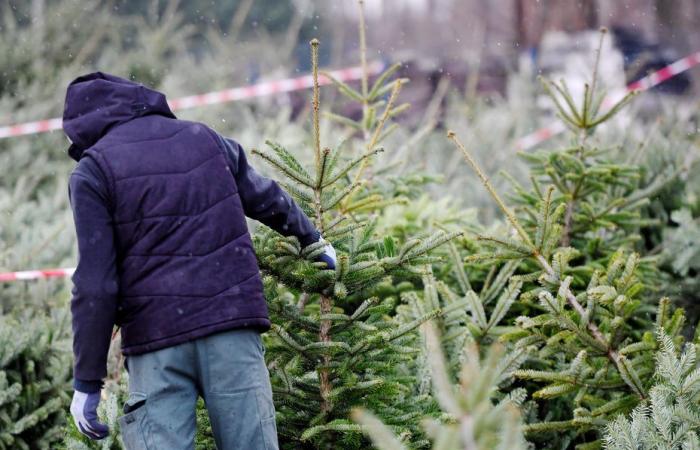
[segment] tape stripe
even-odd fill
[[[0,273],[0,282],[13,281],[18,281],[40,279],[45,278],[70,277],[75,272],[75,268],[58,268],[54,269],[34,270]]]
[[[169,104],[173,111],[183,110],[196,107],[213,105],[282,93],[298,90],[307,89],[313,86],[313,79],[309,74],[298,77],[266,82],[248,86],[183,97],[171,100]],[[62,118],[53,118],[49,119],[5,126],[0,127],[0,139],[48,132],[62,129]],[[328,72],[334,77],[344,82],[360,79],[363,73],[361,67],[353,67]],[[368,66],[370,75],[376,75],[384,69],[384,62],[374,62]],[[322,76],[318,78],[320,84],[325,85],[332,83],[327,77]]]
[[[642,92],[650,89],[679,74],[688,70],[700,64],[700,52],[695,52],[660,69],[636,81],[629,84],[624,91],[616,92],[609,95],[604,101],[603,106],[610,106],[621,99],[626,94],[633,91],[638,91]],[[527,150],[536,146],[565,130],[565,126],[559,122],[550,126],[539,129],[519,139],[516,144],[516,149],[519,151]]]

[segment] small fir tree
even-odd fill
[[[517,211],[512,211],[503,201],[470,153],[453,132],[449,136],[474,170],[512,227],[507,234],[479,235],[478,253],[468,256],[468,262],[488,262],[495,265],[511,264],[517,270],[515,279],[523,282],[517,309],[523,316],[505,318],[517,326],[516,330],[500,336],[500,340],[538,349],[524,369],[515,373],[537,401],[529,412],[526,432],[544,448],[559,448],[577,444],[580,449],[600,447],[599,432],[608,419],[621,412],[627,412],[648,398],[656,342],[653,336],[654,322],[650,319],[656,309],[656,325],[677,340],[684,322],[683,310],[672,312],[668,299],[663,299],[655,309],[643,295],[652,290],[655,271],[650,261],[631,251],[638,240],[639,227],[646,224],[640,216],[640,208],[663,182],[644,187],[635,183],[635,169],[605,159],[603,152],[590,143],[590,136],[597,126],[609,119],[631,99],[632,93],[605,112],[601,112],[604,94],[596,90],[596,68],[591,86],[587,86],[581,106],[575,104],[565,83],[546,85],[563,120],[574,131],[576,144],[572,148],[531,157],[534,166],[531,191],[516,185]]]
[[[517,330],[501,336],[500,340],[517,342],[521,346],[535,346],[540,350],[529,369],[516,372],[516,377],[532,382],[533,396],[538,399],[566,398],[565,406],[559,413],[574,415],[565,420],[547,420],[527,425],[525,430],[531,434],[571,430],[578,436],[600,428],[608,417],[621,411],[628,411],[647,397],[648,379],[653,369],[652,359],[656,344],[649,330],[651,326],[646,316],[650,310],[638,297],[644,286],[639,280],[639,256],[621,251],[612,254],[605,270],[573,264],[582,253],[573,247],[559,247],[565,227],[560,223],[565,207],[553,210],[551,199],[554,188],[549,188],[540,201],[540,213],[534,229],[526,229],[495,192],[459,140],[451,136],[470,160],[515,230],[517,238],[506,236],[480,236],[486,251],[471,258],[492,261],[514,261],[520,265],[520,280],[530,281],[520,297],[520,303],[529,303],[531,313],[516,320]],[[678,336],[684,323],[681,309],[670,315],[668,298],[660,301],[656,320],[671,336]]]
[[[697,435],[700,431],[700,371],[698,367],[696,343],[687,344],[683,352],[679,354],[676,343],[660,328],[657,336],[660,349],[656,357],[656,367],[655,378],[657,382],[649,391],[648,401],[636,407],[629,418],[621,415],[607,425],[604,440],[604,448],[611,450],[700,450],[700,439]]]
[[[473,341],[463,347],[461,367],[459,371],[459,385],[454,386],[450,371],[443,355],[441,340],[435,326],[429,322],[424,325],[424,334],[434,394],[443,411],[442,420],[426,419],[423,424],[435,450],[525,450],[527,445],[523,436],[518,408],[526,396],[523,389],[515,389],[508,395],[498,394],[499,386],[510,381],[521,357],[503,353],[502,345],[492,346],[483,362],[480,357],[479,350]],[[356,410],[354,416],[379,450],[405,450],[410,447],[406,445],[405,436],[396,435],[393,427],[388,426],[371,413],[364,410]]]
[[[412,425],[421,407],[406,396],[409,379],[397,369],[400,362],[410,359],[415,352],[410,345],[414,337],[412,332],[422,323],[440,313],[438,308],[409,323],[399,324],[386,315],[395,307],[392,300],[367,296],[368,291],[388,275],[402,271],[410,273],[433,260],[427,253],[457,234],[438,233],[425,239],[412,239],[398,248],[390,235],[379,240],[374,231],[374,221],[365,213],[383,202],[376,194],[362,189],[365,180],[355,174],[378,149],[369,146],[357,157],[345,161],[340,150],[322,149],[319,129],[319,95],[317,64],[318,40],[311,43],[314,80],[313,107],[313,129],[314,169],[311,173],[288,151],[279,144],[268,143],[271,151],[253,151],[288,178],[286,187],[312,219],[324,238],[332,242],[339,255],[336,271],[324,270],[324,263],[312,262],[323,250],[323,242],[302,249],[295,238],[285,238],[263,228],[255,237],[255,247],[264,276],[265,290],[272,314],[274,338],[268,341],[268,356],[277,408],[280,440],[284,448],[364,448],[360,427],[349,419],[350,408],[360,405],[368,405],[385,420],[413,434]],[[372,135],[379,137],[386,119],[379,121]],[[389,111],[398,91],[397,82],[386,107]]]

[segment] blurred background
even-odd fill
[[[288,74],[309,69],[308,40],[315,36],[322,41],[322,64],[336,66],[357,62],[359,8],[355,1],[285,0],[173,1],[101,0],[5,0],[0,5],[4,48],[1,93],[24,100],[27,93],[18,90],[31,74],[27,71],[33,66],[48,78],[67,65],[74,74],[98,68],[113,71],[153,84],[167,83],[171,95]],[[443,76],[449,77],[456,88],[465,89],[469,77],[477,77],[475,92],[485,95],[506,93],[509,78],[516,72],[529,75],[565,71],[574,53],[591,53],[590,32],[605,26],[611,30],[610,57],[603,59],[618,70],[616,83],[633,81],[700,47],[700,2],[693,0],[664,1],[660,0],[585,0],[574,2],[555,0],[366,0],[367,39],[371,57],[403,63],[414,84],[403,92],[425,102]],[[683,95],[691,86],[692,73],[681,75],[664,87],[670,92]],[[5,110],[0,118],[5,123],[20,118]],[[120,55],[118,68],[113,54]],[[182,63],[197,61],[197,67]]]

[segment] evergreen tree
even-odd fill
[[[51,449],[63,436],[64,412],[70,402],[69,392],[71,375],[70,342],[68,338],[67,314],[63,311],[54,318],[24,316],[19,320],[6,316],[0,316],[0,449],[8,450]]]
[[[384,419],[412,434],[412,418],[420,415],[420,406],[406,397],[408,380],[397,369],[399,363],[411,358],[415,352],[410,345],[415,338],[412,332],[422,323],[440,313],[438,308],[411,322],[399,325],[386,314],[395,306],[389,299],[381,300],[366,294],[374,285],[393,273],[410,272],[434,260],[426,254],[457,234],[438,233],[425,239],[413,239],[398,247],[390,235],[380,239],[375,233],[375,223],[366,213],[384,202],[377,194],[361,189],[365,183],[359,171],[378,150],[375,146],[401,83],[395,83],[391,97],[367,147],[356,158],[344,158],[340,147],[333,151],[321,147],[319,117],[319,94],[317,66],[318,41],[311,42],[314,79],[313,110],[313,131],[314,169],[311,173],[287,150],[279,144],[268,143],[271,151],[253,151],[289,179],[285,185],[324,236],[339,251],[336,271],[323,270],[325,264],[312,261],[324,249],[322,242],[302,249],[295,238],[284,238],[266,229],[256,234],[254,240],[273,320],[274,339],[268,341],[268,353],[278,416],[278,428],[282,445],[286,448],[364,448],[360,427],[349,420],[350,408],[367,404]]]
[[[463,348],[458,386],[453,386],[451,374],[443,355],[441,339],[434,325],[429,322],[424,325],[424,334],[434,394],[443,411],[442,420],[426,419],[423,424],[435,450],[525,450],[527,446],[522,433],[520,416],[518,408],[526,396],[523,389],[515,389],[508,395],[498,394],[499,386],[512,380],[512,374],[522,359],[518,356],[504,353],[501,345],[492,346],[483,362],[480,357],[478,348],[473,341]],[[394,434],[395,427],[389,427],[372,414],[364,410],[357,410],[354,416],[379,450],[403,450],[410,448],[405,443],[404,436]],[[492,397],[499,398],[494,404]]]
[[[591,144],[590,137],[596,128],[617,113],[631,99],[632,93],[603,113],[601,107],[605,94],[596,90],[596,68],[591,85],[587,86],[580,106],[575,104],[564,82],[545,84],[562,119],[573,132],[575,142],[572,148],[529,157],[534,164],[531,190],[516,185],[516,201],[519,207],[515,212],[506,205],[470,153],[453,132],[449,135],[478,176],[512,227],[507,233],[477,236],[480,244],[478,253],[469,256],[467,260],[517,266],[516,280],[524,282],[517,306],[523,316],[505,318],[514,322],[518,329],[500,336],[501,341],[538,349],[526,365],[526,369],[517,371],[515,376],[524,382],[535,400],[546,400],[529,405],[530,411],[525,431],[543,447],[560,448],[577,443],[579,449],[598,448],[599,431],[609,418],[621,412],[628,412],[641,401],[647,400],[656,342],[653,336],[654,322],[651,318],[656,308],[656,324],[674,339],[678,338],[685,319],[682,310],[672,312],[668,299],[662,299],[655,309],[645,297],[652,290],[655,272],[652,261],[633,252],[639,229],[645,222],[638,209],[663,185],[664,179],[643,188],[636,183],[638,169],[619,164],[605,158],[604,151]]]
[[[660,328],[657,336],[660,349],[656,357],[655,385],[649,390],[648,401],[636,407],[629,418],[621,415],[607,425],[604,440],[605,448],[612,450],[694,450],[700,449],[700,439],[697,434],[700,430],[700,371],[696,355],[697,349],[695,343],[686,344],[684,351],[679,354],[676,343]]]

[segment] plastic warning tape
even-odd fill
[[[0,273],[0,282],[30,280],[46,278],[55,278],[70,277],[75,272],[75,268],[58,268],[54,269],[35,270],[12,272]]]
[[[196,95],[188,96],[172,100],[168,103],[173,111],[237,101],[306,89],[313,87],[312,75],[305,75],[300,77],[277,80]],[[53,118],[49,119],[0,127],[0,139],[19,136],[35,134],[62,129],[62,118]],[[328,72],[332,77],[344,82],[360,79],[363,75],[362,67],[352,67]],[[375,75],[381,72],[385,66],[382,62],[373,62],[368,67],[370,75]],[[319,85],[326,85],[332,82],[330,78],[320,74],[319,79]]]
[[[686,71],[700,64],[700,52],[696,52],[676,61],[671,64],[640,79],[627,85],[626,89],[614,93],[608,96],[604,101],[603,106],[612,106],[613,103],[621,99],[628,93],[634,91],[638,91],[642,92],[650,89],[677,75]],[[526,150],[534,147],[562,132],[566,129],[565,125],[559,121],[549,126],[540,129],[519,139],[516,144],[516,150]]]
[[[171,107],[175,110],[222,103],[278,93],[310,88],[314,82],[309,74],[301,77],[257,84],[249,86],[176,99],[171,102]],[[696,52],[638,80],[628,85],[622,93],[611,95],[604,103],[611,103],[612,99],[632,91],[645,91],[671,78],[700,64],[700,52]],[[45,132],[61,128],[61,119],[51,119],[0,128],[0,138]],[[64,268],[0,273],[0,282],[72,276],[76,268]],[[518,150],[525,150],[533,147],[564,131],[565,127],[560,121],[551,126],[540,129],[518,140]],[[341,81],[348,81],[362,77],[362,68],[354,67],[331,72],[330,74]],[[370,72],[377,73],[383,70],[383,63],[373,63],[370,67]],[[319,78],[319,84],[329,84],[331,80],[323,76]]]

